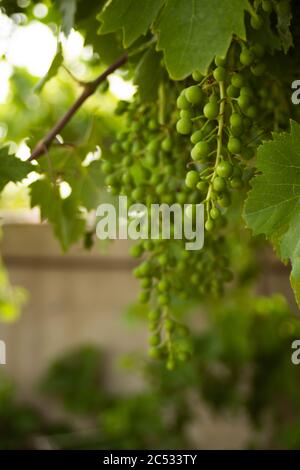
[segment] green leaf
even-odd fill
[[[13,155],[10,155],[9,152],[8,147],[3,147],[5,148],[0,149],[0,190],[1,192],[8,182],[18,182],[25,178],[30,172],[34,170],[34,166],[27,162],[22,161],[18,158]]]
[[[291,280],[294,288],[298,303],[300,303],[300,240],[299,236],[300,230],[300,125],[291,121],[291,133],[274,134],[273,141],[264,143],[258,150],[257,168],[261,173],[252,180],[252,188],[245,206],[245,219],[248,225],[252,229],[254,234],[264,234],[271,239],[277,250],[280,257],[283,261],[291,260],[292,266]]]
[[[77,5],[77,0],[54,0],[57,5],[61,13],[62,19],[62,29],[66,36],[68,36],[70,32],[74,25],[76,11]]]
[[[158,49],[164,51],[166,65],[172,79],[177,80],[182,80],[198,68],[204,74],[216,55],[225,56],[228,49],[234,33],[241,38],[245,38],[244,11],[247,7],[246,0],[203,0],[168,0],[166,6],[156,27],[159,35]]]
[[[61,199],[57,187],[52,184],[48,179],[44,178],[36,181],[30,185],[31,207],[39,206],[42,220],[48,220],[53,226],[56,237],[60,240],[63,250],[66,251],[70,245],[78,241],[83,235],[85,228],[85,222],[81,217],[77,206],[76,199],[71,195],[65,199]]]
[[[57,52],[53,59],[53,60],[47,73],[44,77],[41,78],[34,88],[35,93],[36,92],[41,92],[46,83],[50,80],[57,75],[59,69],[63,62],[63,57],[61,45],[59,44]]]
[[[134,41],[142,35],[146,34],[149,28],[155,19],[165,0],[143,0],[142,5],[141,4],[141,0],[112,0],[100,14],[98,18],[102,24],[99,31],[100,34],[104,34],[114,32],[120,29],[123,29],[123,43],[126,48],[130,46]]]
[[[136,69],[135,79],[135,83],[138,87],[139,94],[142,101],[151,101],[155,100],[158,96],[158,90],[160,82],[163,77],[163,70],[161,66],[161,62],[162,56],[153,48],[148,49],[141,59]]]
[[[88,210],[92,210],[97,208],[101,201],[101,194],[103,190],[104,186],[104,181],[102,169],[102,164],[99,159],[92,162],[87,166],[81,166],[80,171],[80,177],[75,179],[70,179],[66,178],[72,187],[72,189],[78,199],[79,203],[84,206]]]

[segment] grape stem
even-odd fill
[[[215,174],[216,170],[216,169],[220,161],[222,151],[223,137],[224,120],[225,104],[225,91],[224,82],[220,82],[219,84],[220,94],[220,106],[218,120],[217,146],[217,152],[212,179],[212,181]],[[211,183],[207,195],[207,199],[209,202],[211,194],[212,190],[212,184]]]
[[[49,148],[52,144],[56,137],[64,128],[69,122],[77,111],[90,96],[94,94],[100,84],[105,81],[107,77],[115,71],[126,63],[128,59],[128,54],[124,53],[118,60],[112,64],[102,73],[93,81],[85,84],[82,93],[68,111],[59,120],[55,125],[42,140],[38,142],[36,146],[32,152],[30,157],[28,161],[36,160],[43,155],[46,154]]]

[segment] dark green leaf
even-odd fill
[[[13,155],[9,155],[8,147],[3,147],[5,148],[0,149],[0,191],[2,191],[6,184],[10,182],[18,182],[25,178],[30,172],[34,170],[34,166],[30,163],[21,161],[21,160]]]

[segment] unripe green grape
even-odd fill
[[[161,315],[161,313],[159,309],[153,309],[148,312],[148,320],[152,322],[156,322],[160,319]]]
[[[211,219],[215,220],[219,218],[221,214],[220,210],[216,207],[215,207],[210,210],[210,215]]]
[[[272,10],[273,9],[272,4],[270,0],[263,0],[262,3],[262,8],[265,12],[270,13]]]
[[[144,192],[142,188],[140,187],[136,188],[132,191],[132,197],[134,201],[139,201],[143,198],[144,194]]]
[[[202,90],[196,85],[190,87],[185,90],[185,96],[189,103],[196,105],[202,102],[203,96]]]
[[[186,176],[185,183],[188,188],[194,189],[199,181],[199,174],[197,171],[193,170],[192,170],[188,172]]]
[[[258,111],[256,107],[257,106],[251,105],[253,106],[249,106],[249,107],[245,112],[246,116],[250,118],[251,119],[255,119],[257,117]]]
[[[165,281],[167,280],[162,280],[157,284],[157,288],[159,292],[165,292],[167,291],[169,286],[167,282]]]
[[[182,93],[177,99],[177,105],[178,109],[185,110],[189,109],[190,108],[190,104],[187,100],[184,94]]]
[[[242,182],[241,178],[235,177],[231,179],[230,184],[233,189],[239,189],[243,187],[243,180]]]
[[[208,183],[205,181],[201,181],[196,185],[198,186],[196,186],[199,191],[203,193],[206,193],[208,189]]]
[[[162,254],[158,257],[158,263],[162,266],[164,266],[168,265],[168,258],[167,254],[164,253]]]
[[[169,301],[168,296],[164,294],[160,294],[162,295],[159,295],[157,300],[158,300],[159,305],[164,306],[168,305]]]
[[[225,68],[221,66],[219,66],[214,70],[213,75],[216,81],[219,82],[225,81],[227,77],[227,73]]]
[[[209,144],[205,141],[200,141],[194,146],[191,152],[192,159],[197,161],[198,160],[204,158],[205,158],[208,156],[210,149],[210,148]]]
[[[235,137],[240,137],[243,132],[243,126],[233,126],[230,128],[231,134]]]
[[[195,131],[191,136],[191,139],[190,139],[193,144],[195,144],[199,142],[203,137],[203,132],[200,130]]]
[[[244,78],[240,73],[236,73],[232,76],[231,81],[231,83],[234,87],[239,88],[241,88],[244,84]]]
[[[142,287],[144,289],[148,289],[150,288],[152,284],[152,280],[149,278],[145,278],[140,281],[141,288]]]
[[[213,120],[217,118],[219,114],[219,108],[218,104],[213,102],[208,102],[204,107],[203,112],[205,117],[210,120]]]
[[[142,291],[139,295],[139,302],[143,304],[148,303],[150,298],[150,292],[148,291]]]
[[[226,178],[230,177],[233,171],[232,165],[229,162],[225,161],[221,161],[218,165],[216,169],[217,174],[221,177]]]
[[[186,201],[187,200],[187,196],[186,193],[182,192],[180,192],[176,194],[176,200],[179,204],[183,205]]]
[[[175,327],[175,322],[171,319],[166,319],[164,323],[164,327],[167,332],[172,333],[170,332],[174,331]]]
[[[235,165],[233,169],[233,177],[241,177],[242,175],[242,171],[240,167],[236,165]]]
[[[213,230],[215,225],[213,220],[209,219],[205,222],[205,229],[209,232]]]
[[[239,107],[243,110],[244,110],[248,108],[251,102],[250,97],[247,95],[240,95],[238,99],[237,100]]]
[[[191,120],[185,118],[181,118],[177,123],[176,129],[179,134],[186,135],[190,134],[192,130],[192,124]]]
[[[167,362],[166,366],[169,371],[173,371],[175,367],[175,364],[174,359],[170,358],[169,358]]]
[[[193,115],[193,114],[192,110],[188,109],[189,110],[181,110],[180,113],[180,118],[183,118],[192,119]]]
[[[115,176],[113,175],[108,175],[105,179],[105,185],[108,186],[113,186],[116,180],[115,181]]]
[[[160,336],[157,332],[156,334],[152,334],[149,339],[149,344],[152,346],[158,346],[160,344],[161,340]]]
[[[243,86],[240,90],[240,95],[246,95],[250,97],[253,97],[253,91],[250,87],[246,86]]]
[[[170,137],[169,136],[167,137],[162,141],[161,146],[162,150],[168,153],[169,152],[172,150],[172,141]]]
[[[236,87],[231,84],[231,85],[228,86],[226,90],[227,95],[232,98],[236,98],[238,97],[240,93],[239,88]]]
[[[148,124],[148,128],[151,130],[157,130],[158,128],[158,124],[156,120],[155,119],[151,119]]]
[[[215,62],[216,66],[220,67],[224,67],[226,64],[226,59],[222,57],[218,56],[215,57]]]
[[[155,168],[158,163],[158,157],[154,154],[148,154],[145,158],[145,164],[151,168]]]
[[[111,162],[107,161],[103,161],[102,165],[102,169],[103,173],[107,175],[108,174],[110,174],[113,170],[113,164]]]
[[[218,198],[218,203],[221,207],[226,208],[230,206],[231,202],[231,200],[230,196],[227,192],[223,192],[225,193],[220,194]]]
[[[261,44],[257,43],[251,47],[251,50],[253,53],[257,58],[261,58],[263,57],[265,53],[265,49]]]
[[[233,126],[239,127],[242,126],[243,122],[243,120],[240,114],[238,113],[233,113],[230,117],[230,125]]]
[[[160,143],[159,145],[159,143],[158,139],[152,139],[152,141],[151,139],[147,145],[147,151],[154,153],[158,151]]]
[[[158,184],[155,189],[156,194],[159,195],[163,195],[166,190],[166,185],[163,181],[162,183]]]
[[[213,187],[214,191],[219,192],[224,192],[222,191],[226,190],[226,182],[224,178],[219,176],[216,176],[213,181]]]
[[[251,65],[254,59],[254,56],[251,50],[245,49],[241,52],[240,56],[240,60],[241,64],[247,66]]]
[[[131,256],[135,258],[140,258],[138,257],[142,256],[143,252],[144,251],[142,246],[140,245],[135,245],[131,247],[130,252]]]
[[[265,73],[266,67],[264,63],[261,63],[251,66],[251,71],[253,75],[259,77],[263,75]]]
[[[160,359],[161,357],[161,352],[160,348],[155,347],[151,347],[148,352],[149,357],[153,359]]]
[[[195,70],[192,75],[193,80],[197,82],[199,82],[203,79],[203,75],[202,74],[199,70]]]
[[[234,154],[238,154],[241,150],[241,142],[238,138],[232,137],[230,137],[228,143],[227,147],[230,153]]]
[[[251,16],[251,18],[250,23],[253,29],[258,30],[262,28],[263,22],[260,16],[256,15],[255,16]]]

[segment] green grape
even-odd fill
[[[205,229],[209,232],[213,230],[215,225],[213,220],[209,219],[208,219],[205,224]]]
[[[185,90],[185,96],[188,102],[194,105],[200,104],[203,98],[203,95],[201,89],[196,85],[190,87]]]
[[[211,219],[215,220],[219,218],[221,214],[220,210],[217,208],[215,207],[210,210],[210,215]]]
[[[240,153],[241,149],[241,142],[238,138],[232,137],[230,137],[228,142],[228,146],[227,146],[230,153],[235,154],[236,154]]]
[[[191,136],[191,142],[194,144],[198,143],[201,139],[202,141],[203,136],[203,132],[200,130],[198,130],[194,132]]]
[[[218,165],[216,169],[217,174],[221,177],[226,178],[230,177],[233,171],[232,165],[229,162],[225,161],[221,161]]]
[[[136,258],[140,258],[138,257],[142,256],[143,252],[143,247],[140,245],[135,245],[131,247],[130,252],[131,256]]]
[[[193,115],[193,114],[192,110],[188,109],[186,110],[181,110],[180,113],[180,118],[183,118],[192,119]]]
[[[266,67],[264,63],[259,63],[252,66],[251,67],[251,71],[254,76],[259,77],[261,76],[265,73]]]
[[[230,195],[226,192],[222,193],[221,193],[218,198],[218,203],[221,207],[226,208],[230,206],[231,202]]]
[[[203,112],[205,117],[210,120],[213,120],[217,118],[219,114],[219,107],[217,103],[213,102],[208,102],[204,107]]]
[[[113,165],[112,163],[108,161],[104,161],[102,164],[102,169],[103,173],[107,175],[108,174],[110,174],[113,170]]]
[[[231,179],[230,184],[232,188],[237,189],[241,189],[239,188],[243,187],[243,180],[242,182],[241,178],[235,177]]]
[[[225,68],[221,66],[219,66],[214,70],[213,75],[217,82],[221,82],[226,80],[227,77],[227,73]]]
[[[200,141],[194,146],[191,152],[192,159],[197,161],[198,160],[202,158],[206,158],[208,156],[210,149],[209,144],[205,141]]]
[[[231,80],[231,84],[235,87],[238,88],[242,88],[240,87],[244,86],[244,78],[240,73],[236,73],[232,76]]]
[[[226,59],[219,56],[216,56],[215,59],[215,63],[217,67],[225,67],[226,63]]]
[[[208,183],[204,181],[200,181],[197,185],[198,186],[196,186],[198,190],[204,193],[206,193],[208,189]]]
[[[190,134],[192,130],[192,124],[191,120],[185,118],[181,118],[177,123],[177,126],[176,126],[178,134],[186,135]]]
[[[169,136],[165,138],[162,142],[161,146],[162,150],[163,150],[168,153],[169,152],[172,150],[172,141],[170,137]]]
[[[192,77],[194,81],[199,82],[203,79],[203,76],[200,71],[197,70],[193,72]]]
[[[249,96],[247,95],[240,95],[238,99],[237,100],[239,107],[243,110],[247,109],[249,106],[251,102],[251,100]]]
[[[240,61],[243,65],[247,66],[251,65],[254,59],[254,57],[253,53],[249,50],[245,48],[244,48],[241,53],[240,56]]]
[[[262,8],[265,12],[270,13],[272,10],[273,9],[272,4],[270,0],[263,0],[262,3]]]
[[[258,111],[257,107],[253,105],[251,106],[249,106],[245,113],[247,117],[252,118],[250,119],[255,119],[257,117]]]
[[[216,176],[213,181],[213,187],[214,191],[218,192],[222,192],[227,189],[226,181],[223,177],[219,176]]]
[[[236,87],[231,84],[227,87],[226,92],[227,95],[232,98],[237,98],[239,96],[240,92],[239,88]]]
[[[186,110],[190,108],[190,104],[186,98],[184,94],[182,94],[178,97],[177,102],[177,107],[182,110]]]
[[[193,170],[192,170],[187,173],[185,181],[187,187],[191,188],[191,189],[195,188],[199,180],[199,175],[197,171]]]
[[[264,47],[260,44],[256,43],[258,44],[253,45],[250,49],[254,55],[255,57],[259,58],[259,59],[263,57],[265,53],[265,51]]]
[[[230,117],[230,125],[233,127],[241,127],[243,124],[243,120],[239,113],[233,113]]]

